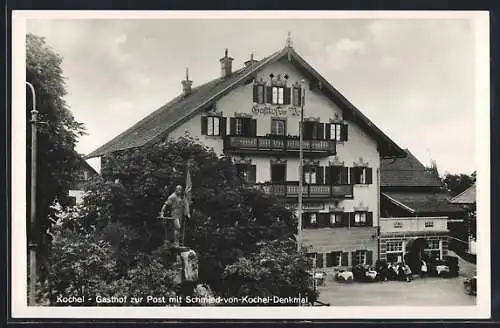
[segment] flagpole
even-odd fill
[[[302,214],[303,210],[302,206],[303,196],[303,127],[304,111],[305,89],[304,87],[305,83],[303,79],[301,82],[301,107],[299,129],[299,183],[298,206],[298,236],[297,249],[299,253],[301,251],[302,237]]]

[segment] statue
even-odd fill
[[[181,229],[184,217],[184,212],[186,208],[186,204],[183,195],[183,188],[181,185],[177,185],[174,192],[168,197],[161,209],[160,214],[160,218],[169,220],[164,224],[165,229],[165,233],[167,237],[171,235],[171,231],[173,234],[173,242],[174,246],[179,247]],[[166,217],[164,216],[168,210],[169,215]],[[171,220],[171,223],[167,222]]]

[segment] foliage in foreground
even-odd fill
[[[192,218],[186,223],[185,244],[195,250],[199,257],[199,282],[205,284],[218,296],[257,295],[296,296],[305,295],[314,298],[307,272],[308,264],[304,254],[297,254],[294,237],[296,222],[291,212],[275,198],[247,186],[238,177],[235,167],[230,158],[219,158],[211,151],[190,138],[182,138],[176,141],[167,141],[140,149],[126,151],[109,158],[103,167],[103,174],[92,179],[88,186],[84,204],[75,214],[66,219],[71,234],[60,234],[60,240],[54,239],[52,254],[53,272],[61,272],[53,276],[55,293],[68,293],[67,289],[75,295],[84,295],[86,289],[89,295],[102,289],[111,295],[118,295],[122,292],[144,294],[148,292],[174,296],[179,287],[173,274],[176,270],[169,254],[168,246],[163,246],[163,228],[156,218],[163,202],[178,184],[184,184],[187,160],[192,160],[191,168],[193,187]],[[83,273],[80,268],[93,267],[90,273]],[[65,281],[78,283],[70,287],[64,284]],[[244,266],[251,267],[249,271],[244,270]]]

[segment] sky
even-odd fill
[[[68,94],[65,98],[77,121],[84,123],[88,134],[80,139],[76,150],[85,154],[96,149],[179,94],[187,66],[195,86],[220,76],[220,60],[226,47],[234,60],[233,69],[240,68],[253,52],[256,59],[260,59],[284,47],[288,32],[291,32],[294,49],[376,125],[402,148],[408,148],[424,165],[430,165],[431,158],[436,161],[440,174],[447,172],[471,174],[476,169],[475,146],[475,65],[474,31],[470,20],[462,18],[447,19],[274,19],[29,19],[27,25],[27,31],[46,38],[47,43],[63,57],[63,69],[66,79]]]

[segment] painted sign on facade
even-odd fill
[[[299,108],[294,107],[290,106],[291,107],[274,106],[266,104],[254,104],[252,108],[252,113],[255,114],[265,115],[278,116],[299,116],[300,114]]]

